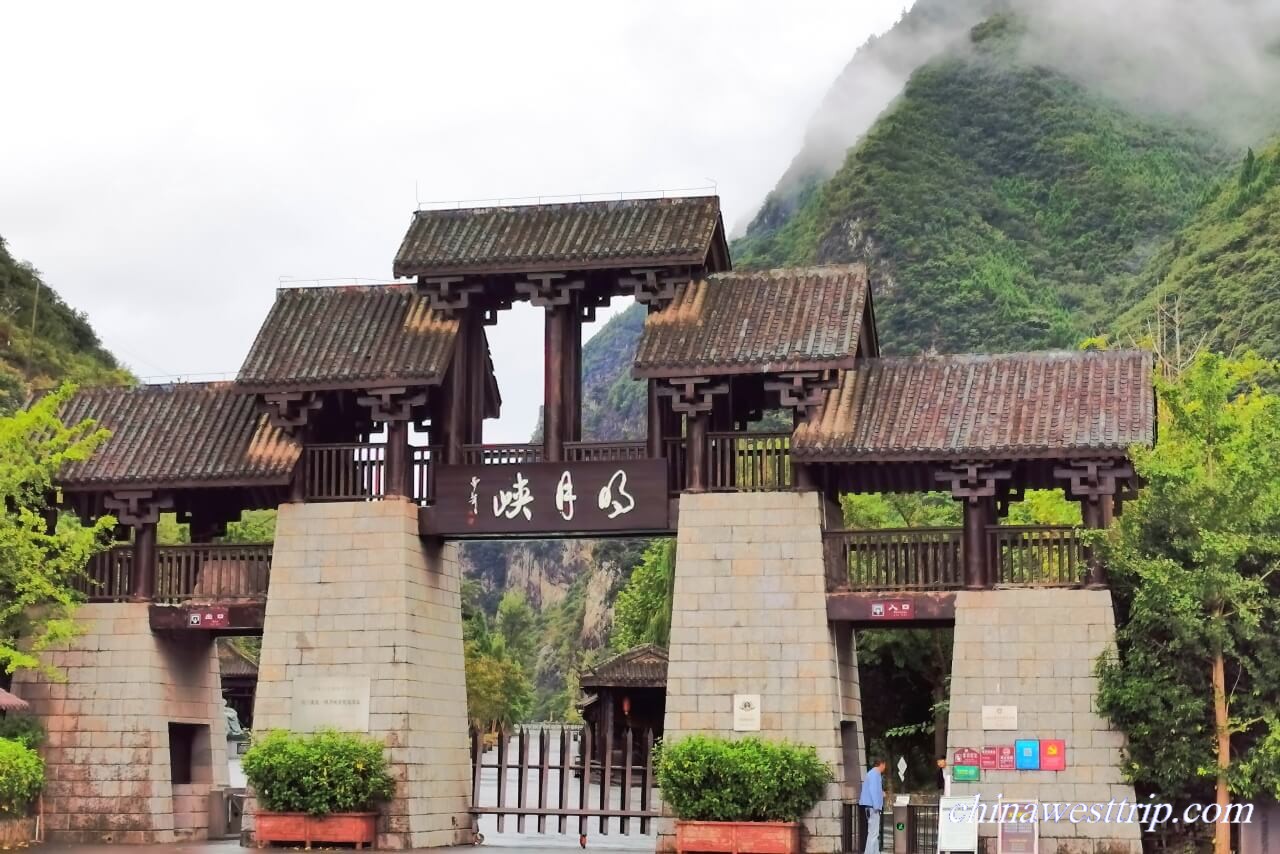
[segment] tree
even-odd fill
[[[628,582],[620,591],[614,603],[614,618],[611,633],[611,645],[619,652],[648,642],[664,647],[669,644],[675,573],[675,539],[666,538],[653,541],[645,551],[640,564],[634,569]]]
[[[516,661],[508,656],[500,638],[487,651],[476,641],[465,643],[465,670],[468,712],[472,727],[481,732],[503,730],[524,718],[533,701],[532,687],[525,672]]]
[[[1262,382],[1274,379],[1274,366],[1251,357],[1233,361],[1202,353],[1175,380],[1157,376],[1161,439],[1154,449],[1135,449],[1133,462],[1146,487],[1100,544],[1123,615],[1115,652],[1101,657],[1099,710],[1128,734],[1125,774],[1137,785],[1161,792],[1167,798],[1202,798],[1211,793],[1224,811],[1231,796],[1280,795],[1280,631],[1280,485],[1280,397],[1263,389]],[[1215,826],[1215,853],[1228,852],[1229,825]]]
[[[59,409],[73,391],[67,385],[12,415],[0,417],[0,494],[5,495],[5,511],[0,518],[0,674],[11,674],[20,669],[44,669],[38,655],[51,645],[74,636],[73,614],[77,596],[72,586],[91,556],[108,546],[116,520],[104,516],[88,528],[69,516],[59,519],[52,533],[46,520],[56,474],[65,463],[86,459],[107,435],[88,420],[68,427],[58,417]]]
[[[538,617],[522,592],[515,590],[508,590],[500,600],[495,619],[495,629],[502,639],[508,654],[527,674],[532,672],[536,662],[538,643]]]

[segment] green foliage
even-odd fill
[[[43,761],[34,749],[16,740],[0,738],[0,818],[25,815],[43,787],[45,770]]]
[[[472,727],[480,731],[506,730],[513,724],[524,719],[532,703],[532,689],[528,678],[518,662],[507,654],[499,635],[486,649],[479,641],[468,642],[464,645],[468,712]]]
[[[394,782],[388,772],[381,742],[364,735],[326,731],[305,735],[276,730],[255,741],[243,757],[242,764],[247,779],[262,806],[270,812],[300,812],[312,815],[370,811],[377,802],[391,798],[394,791]]]
[[[1047,69],[1024,64],[1010,47],[1022,29],[1001,17],[974,31],[975,44],[918,69],[897,101],[849,154],[844,166],[805,201],[780,228],[750,233],[733,245],[736,266],[753,268],[866,260],[872,266],[881,342],[896,351],[996,351],[1066,346],[1111,322],[1118,297],[1152,252],[1192,212],[1224,158],[1210,138],[1135,115]]]
[[[1179,331],[1189,346],[1202,338],[1213,348],[1226,352],[1245,346],[1268,358],[1280,358],[1280,313],[1274,311],[1280,274],[1280,142],[1260,154],[1248,154],[1238,172],[1224,178],[1192,220],[1159,250],[1130,288],[1125,303],[1132,306],[1113,325],[1124,338],[1145,338],[1149,319],[1160,305],[1177,304]]]
[[[1124,770],[1132,781],[1170,797],[1208,797],[1220,772],[1234,795],[1280,797],[1280,725],[1275,702],[1280,693],[1280,558],[1280,399],[1261,385],[1274,380],[1275,366],[1250,357],[1235,362],[1204,354],[1179,379],[1157,383],[1162,410],[1160,441],[1153,450],[1135,449],[1135,468],[1147,485],[1100,544],[1124,618],[1117,637],[1118,657],[1104,656],[1099,663],[1099,710],[1129,735]],[[1225,691],[1220,708],[1228,718],[1229,762],[1218,762],[1212,670],[1219,658],[1225,671]]]
[[[735,740],[695,735],[662,746],[657,761],[657,779],[665,801],[680,819],[710,821],[796,821],[814,807],[832,778],[831,769],[819,759],[814,747],[766,741],[753,737]]]
[[[583,390],[583,430],[585,439],[597,441],[643,439],[646,432],[647,387],[645,382],[632,379],[630,372],[646,313],[645,306],[634,304],[612,318],[584,344],[582,356]]]
[[[530,672],[534,666],[537,652],[537,615],[529,605],[524,595],[520,591],[509,590],[503,596],[498,606],[495,624],[496,631],[501,636],[506,653],[519,665],[524,672]]]
[[[74,634],[73,612],[77,597],[71,584],[81,574],[90,557],[107,546],[116,520],[110,516],[101,517],[92,527],[85,527],[72,517],[62,517],[51,534],[44,519],[48,498],[54,491],[53,477],[66,462],[86,459],[107,435],[88,421],[67,427],[58,418],[58,410],[72,393],[71,386],[65,386],[12,415],[0,417],[0,495],[6,496],[7,511],[0,515],[0,672],[40,668],[39,654],[50,645],[68,639]],[[27,639],[21,650],[18,646],[19,637]]]
[[[11,255],[0,237],[0,414],[10,413],[25,401],[28,388],[47,389],[64,380],[80,383],[113,384],[130,381],[131,377],[118,366],[114,358],[102,346],[85,315],[67,306],[56,293],[42,282],[37,271],[28,264],[18,262]]]
[[[619,593],[614,603],[614,618],[609,645],[620,652],[642,644],[652,643],[666,648],[669,642],[675,575],[675,539],[655,539],[644,552],[641,562],[633,571],[629,580]]]
[[[7,717],[0,717],[0,739],[6,739],[18,742],[33,749],[39,748],[44,742],[46,738],[45,730],[38,719],[30,716],[10,713]]]

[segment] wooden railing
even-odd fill
[[[628,441],[607,443],[597,442],[565,442],[563,446],[564,450],[564,460],[568,462],[608,462],[646,459],[648,455],[647,441]]]
[[[830,590],[879,591],[951,590],[965,587],[962,527],[828,531],[824,538]],[[1084,583],[1090,565],[1079,529],[1067,526],[1000,526],[987,526],[988,578],[992,586],[1075,586]]]
[[[667,462],[667,478],[670,495],[677,495],[684,490],[687,480],[686,444],[684,438],[680,437],[665,438],[663,444],[665,458]]]
[[[888,529],[833,531],[825,535],[830,584],[831,589],[873,590],[947,590],[963,587],[962,532],[961,528],[906,528]]]
[[[543,461],[544,456],[542,444],[505,444],[501,445],[463,445],[463,462],[467,465],[527,464]]]
[[[191,544],[158,547],[156,551],[156,601],[171,603],[191,600],[220,602],[243,599],[266,599],[272,554],[272,543],[223,545]]]
[[[130,545],[117,545],[92,557],[87,565],[83,576],[76,577],[72,583],[72,587],[81,593],[91,602],[111,602],[127,600],[131,591],[131,581],[133,549]]]
[[[375,500],[384,496],[385,462],[385,444],[342,443],[338,444],[314,444],[305,446],[303,452],[305,501],[346,501]]]
[[[423,505],[432,503],[435,498],[435,472],[441,458],[440,449],[435,447],[414,447],[411,459],[411,496],[414,502]]]
[[[1088,559],[1080,530],[1069,526],[989,526],[988,531],[988,551],[994,568],[993,579],[996,585],[1056,586],[1074,586],[1083,583],[1088,572]]]
[[[767,491],[789,489],[792,483],[790,452],[791,433],[710,433],[708,445],[708,488],[714,491]]]

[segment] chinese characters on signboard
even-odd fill
[[[912,619],[914,615],[913,610],[913,603],[909,600],[894,599],[874,602],[871,605],[871,619]]]
[[[501,534],[612,531],[659,531],[668,529],[669,498],[666,484],[666,463],[662,460],[629,460],[612,462],[533,463],[442,467],[437,476],[436,501],[429,518],[436,534]]]

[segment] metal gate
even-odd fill
[[[515,816],[515,832],[526,833],[526,818],[533,818],[536,832],[574,833],[586,837],[595,819],[595,832],[630,834],[635,824],[641,834],[651,833],[652,819],[659,817],[654,798],[653,752],[654,738],[652,730],[623,729],[620,739],[606,730],[600,746],[589,726],[534,725],[520,727],[510,734],[499,735],[495,745],[486,749],[482,735],[473,733],[472,750],[473,778],[472,815],[495,817],[497,833],[507,832],[508,817]]]

